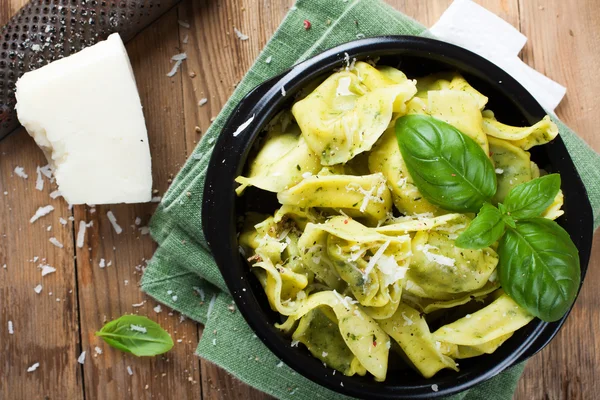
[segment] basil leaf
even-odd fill
[[[489,203],[485,203],[482,207],[476,218],[473,220],[465,231],[461,233],[455,241],[457,247],[469,249],[481,249],[489,246],[498,240],[504,232],[505,224],[502,213],[495,207]]]
[[[550,174],[519,185],[513,188],[506,197],[504,203],[508,214],[517,219],[521,219],[537,217],[543,213],[553,202],[560,189],[561,183],[560,175],[556,174]]]
[[[496,193],[497,183],[493,165],[483,150],[475,141],[452,126],[440,120],[428,116],[418,115],[406,115],[396,121],[396,134],[402,156],[413,181],[423,196],[430,202],[447,210],[461,212],[476,212]]]
[[[111,346],[124,352],[131,353],[137,356],[153,356],[164,353],[170,350],[174,344],[170,335],[159,325],[155,322],[145,317],[136,315],[125,315],[106,324],[96,335],[100,337]]]
[[[577,294],[580,283],[580,268],[578,251],[567,232],[555,222],[544,218],[536,218],[516,222],[516,229],[507,229],[506,233],[500,242],[498,250],[499,258],[498,272],[503,289],[508,293],[513,300],[532,314],[547,322],[555,321],[561,318],[569,309],[573,303]]]

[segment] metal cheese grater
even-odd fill
[[[55,60],[68,56],[105,39],[110,33],[119,32],[125,43],[181,0],[31,0],[0,30],[0,141],[19,125],[15,109],[15,84],[18,78],[26,72],[39,68]]]

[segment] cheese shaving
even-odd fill
[[[245,41],[249,39],[249,36],[242,33],[241,31],[234,27],[234,31],[237,36],[240,40]]]
[[[46,165],[42,167],[40,167],[40,170],[41,174],[47,178],[52,180],[52,176],[53,170],[51,166],[50,165]]]
[[[388,240],[383,244],[381,245],[377,251],[370,259],[365,269],[364,274],[365,276],[369,274],[375,266],[387,248],[391,242],[392,241]]]
[[[9,320],[8,323],[8,333],[11,335],[15,334],[14,333],[14,329],[13,322]]]
[[[40,364],[36,362],[37,363],[35,363],[27,369],[27,372],[34,372],[40,365]]]
[[[55,237],[51,237],[49,240],[50,243],[59,248],[63,248],[64,247],[62,243],[56,238]]]
[[[133,331],[142,333],[146,334],[147,333],[147,329],[144,327],[138,325],[130,324],[130,330]]]
[[[429,245],[430,244],[426,244],[421,247],[417,249],[420,250],[424,253],[425,257],[430,261],[446,266],[453,267],[455,266],[456,260],[452,258],[443,255],[431,253],[429,250],[432,249],[438,249],[437,247]]]
[[[236,137],[243,131],[251,124],[255,117],[254,113],[248,120],[239,126],[233,134],[234,137]]]
[[[82,352],[78,358],[77,361],[80,364],[84,364],[86,356],[86,351],[82,351]]]
[[[171,57],[171,61],[175,61],[175,63],[173,67],[169,73],[166,75],[169,77],[173,77],[178,71],[183,61],[187,59],[187,55],[184,51],[184,53],[178,54]]]
[[[272,60],[272,56],[268,56],[265,60],[265,62],[266,64],[270,64]]]
[[[180,20],[178,20],[178,24],[182,27],[188,29],[190,29],[190,24],[187,22]]]
[[[44,187],[44,181],[42,176],[40,167],[38,166],[36,169],[36,173],[37,175],[35,189],[39,191],[42,191]]]
[[[131,376],[133,375],[133,371],[131,367],[130,366],[126,366],[128,367],[126,368],[129,375]]]
[[[153,309],[156,313],[158,313],[162,312],[162,308],[160,304],[153,308]]]
[[[122,229],[117,222],[116,218],[113,213],[112,211],[108,211],[107,214],[107,216],[113,228],[117,234],[121,234],[122,233]]]
[[[95,345],[94,351],[95,349],[95,353],[99,355],[102,354],[102,349],[100,347],[96,346]]]
[[[198,105],[198,106],[202,107],[204,105],[208,102],[208,99],[207,98],[203,98],[199,100]]]
[[[105,260],[104,258],[101,258],[99,262],[99,268],[105,268],[106,265]]]
[[[282,86],[281,89],[281,93],[284,98],[286,95],[286,91],[284,86]]]
[[[43,288],[41,284],[38,284],[34,289],[35,293],[39,294],[41,293]]]
[[[50,193],[50,195],[51,199],[55,199],[62,196],[61,192],[58,190],[56,190]]]
[[[83,248],[86,230],[87,226],[85,222],[86,221],[81,220],[79,224],[79,228],[76,241],[76,244],[78,248]]]
[[[16,175],[24,179],[27,179],[28,177],[28,176],[25,172],[23,167],[17,166],[16,168],[15,166],[14,172]]]
[[[42,265],[40,266],[41,270],[41,273],[42,277],[43,277],[49,274],[56,272],[56,269],[53,267],[49,265]]]
[[[351,78],[349,77],[343,77],[338,80],[338,85],[336,89],[336,96],[350,96],[355,94],[351,92],[349,88],[351,83]]]
[[[59,221],[62,225],[66,225],[67,224],[67,220],[63,219],[65,218],[60,217],[59,220]]]
[[[404,321],[404,326],[409,326],[413,325],[414,321],[407,316],[406,315],[403,311],[401,315],[402,316],[405,322]]]
[[[216,295],[213,294],[209,303],[207,311],[207,319],[209,318],[213,310],[215,301],[216,299]]]
[[[46,205],[48,206],[39,207],[37,211],[35,213],[30,219],[30,223],[32,223],[36,221],[40,218],[47,215],[54,210],[54,207],[50,205]]]

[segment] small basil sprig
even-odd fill
[[[111,346],[124,352],[131,353],[137,356],[153,356],[165,353],[171,349],[174,344],[170,335],[159,325],[146,317],[135,315],[125,315],[106,324],[96,335],[100,337]]]
[[[559,192],[561,183],[559,174],[552,174],[519,185],[512,189],[506,198],[504,204],[500,203],[497,208],[488,203],[484,204],[477,216],[455,242],[458,247],[473,249],[480,249],[500,240],[498,248],[499,259],[498,272],[503,289],[521,306],[534,315],[547,322],[558,320],[569,310],[575,299],[580,283],[580,268],[578,250],[566,231],[554,221],[539,217],[551,204]]]
[[[402,156],[409,173],[420,192],[429,202],[447,210],[461,212],[477,212],[485,202],[489,201],[498,189],[494,168],[487,155],[475,141],[449,124],[430,116],[418,115],[406,115],[396,121],[396,134]]]

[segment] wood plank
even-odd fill
[[[597,94],[600,89],[600,83],[596,76],[597,65],[600,61],[600,54],[589,49],[597,48],[600,35],[600,15],[597,2],[593,0],[581,0],[575,8],[571,3],[558,0],[535,2],[520,0],[522,32],[530,39],[523,53],[523,58],[527,63],[568,88],[567,96],[557,109],[557,114],[596,150],[600,152],[600,138],[597,134],[597,110],[600,106]],[[588,275],[576,305],[564,327],[548,347],[530,361],[520,382],[515,399],[547,398],[552,399],[595,399],[600,388],[598,378],[598,366],[600,362],[600,340],[597,333],[600,329],[600,293],[593,285],[600,280],[600,235],[596,234]]]
[[[156,206],[155,204],[144,204],[88,207],[75,206],[76,227],[82,221],[93,222],[93,226],[88,229],[83,249],[76,249],[83,350],[88,351],[88,358],[84,366],[85,394],[87,399],[114,399],[127,397],[155,399],[196,398],[200,396],[200,371],[198,359],[194,354],[198,339],[196,324],[188,320],[180,322],[178,313],[169,315],[169,309],[162,305],[162,312],[157,313],[152,309],[158,304],[140,292],[138,286],[145,263],[153,254],[155,245],[149,235],[143,235],[135,222],[137,217],[141,218],[141,226],[145,226]],[[181,167],[186,157],[181,94],[181,74],[170,78],[166,76],[172,66],[170,58],[179,52],[177,12],[172,10],[130,42],[127,46],[144,109],[153,160],[153,181],[159,195],[166,191],[170,179]],[[168,331],[176,342],[173,350],[163,356],[139,358],[112,349],[94,334],[105,322],[130,313],[148,316]],[[107,217],[107,211],[112,211],[123,230],[122,234],[116,234]],[[104,352],[100,355],[94,354],[96,345]],[[99,264],[103,258],[106,266],[102,269]],[[128,366],[133,372],[132,377],[127,373]]]
[[[62,199],[50,200],[49,193],[56,188],[45,178],[44,190],[36,190],[36,167],[47,165],[44,156],[24,130],[19,131],[0,143],[0,398],[53,398],[82,399],[81,367],[76,361],[80,351],[77,310],[77,296],[73,255],[73,235],[70,221],[65,227],[59,223],[59,217],[68,218],[71,213]],[[55,210],[33,223],[28,222],[39,207],[51,204]],[[40,267],[43,263],[56,268],[56,272],[42,277]],[[19,178],[14,172],[16,166],[22,166],[28,175],[28,179]],[[52,236],[65,247],[60,249],[48,241]],[[39,368],[32,373],[26,370],[35,363],[39,363]],[[41,293],[37,294],[33,289],[39,284],[43,285]],[[12,322],[14,334],[9,334],[8,321]]]

